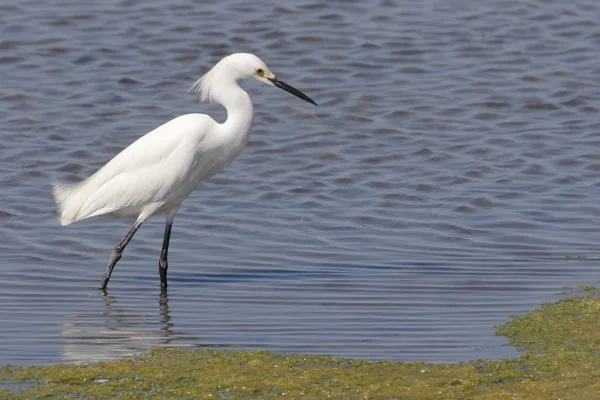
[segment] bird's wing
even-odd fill
[[[99,215],[106,214],[131,207],[139,207],[143,205],[167,201],[174,188],[182,184],[196,161],[197,153],[206,134],[217,123],[208,116],[201,114],[188,114],[170,121],[140,138],[116,156],[92,176],[80,183],[66,189],[69,193],[61,211],[61,222],[69,223]]]

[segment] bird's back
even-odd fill
[[[218,124],[209,116],[202,114],[187,114],[171,120],[140,138],[117,155],[93,175],[79,183],[71,185],[56,184],[53,189],[60,217],[61,224],[66,225],[84,219],[96,216],[109,214],[122,217],[137,217],[142,213],[152,214],[163,208],[182,201],[180,193],[185,192],[189,193],[201,182],[193,182],[194,174],[205,147],[204,143],[209,133],[218,129]]]

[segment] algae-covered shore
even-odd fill
[[[132,358],[113,362],[88,365],[65,364],[24,368],[12,366],[0,366],[0,398],[125,399],[266,399],[276,398],[299,399],[596,399],[600,398],[600,289],[586,287],[577,293],[571,292],[567,298],[543,306],[524,315],[512,317],[510,321],[498,328],[498,333],[507,337],[509,343],[524,352],[523,357],[499,361],[477,360],[462,364],[445,364],[373,362],[325,357],[249,351],[176,350],[160,349]]]

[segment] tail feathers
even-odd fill
[[[55,183],[53,186],[53,193],[59,216],[59,221],[61,225],[68,225],[78,220],[78,214],[82,204],[77,204],[79,199],[78,198],[77,193],[82,183],[70,184],[65,184]]]

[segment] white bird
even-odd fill
[[[100,289],[105,291],[115,265],[120,260],[123,251],[141,225],[150,217],[159,214],[166,214],[166,223],[162,250],[159,261],[159,272],[162,288],[167,289],[167,256],[173,220],[183,201],[203,182],[222,170],[238,156],[248,141],[254,112],[250,97],[237,83],[243,79],[254,79],[285,90],[306,101],[316,105],[309,97],[278,79],[259,58],[251,54],[238,53],[225,57],[190,87],[189,91],[201,96],[202,101],[216,102],[224,106],[228,116],[224,123],[218,123],[206,114],[189,114],[177,117],[143,136],[122,151],[93,175],[79,183],[69,185],[56,183],[53,190],[61,225],[67,225],[89,218],[103,215],[121,218],[136,218],[134,225],[112,252]]]

